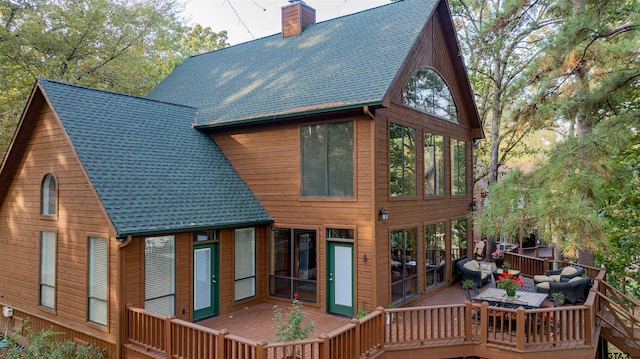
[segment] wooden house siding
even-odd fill
[[[276,126],[256,127],[239,131],[218,131],[211,135],[222,150],[274,220],[273,227],[313,229],[317,231],[318,249],[318,296],[316,305],[324,308],[326,304],[325,290],[326,286],[326,243],[325,228],[355,228],[357,241],[354,245],[356,283],[365,283],[356,292],[355,306],[361,305],[370,310],[376,308],[371,295],[372,265],[373,261],[362,261],[365,253],[370,259],[373,255],[372,221],[375,217],[372,201],[372,142],[372,119],[363,115],[332,120],[337,121],[354,120],[354,165],[355,169],[354,198],[301,198],[300,181],[301,177],[300,136],[300,126],[328,122],[320,119],[316,122],[292,123]],[[259,273],[268,273],[268,261],[260,264],[264,270]],[[266,260],[268,256],[268,246],[261,258]],[[268,245],[268,232],[264,243]]]
[[[466,107],[461,80],[452,65],[454,57],[459,55],[450,52],[450,47],[445,40],[445,34],[438,16],[430,18],[388,92],[386,101],[390,107],[376,111],[375,148],[376,159],[375,178],[375,200],[378,208],[386,207],[390,213],[388,222],[378,222],[376,233],[376,255],[378,259],[376,270],[378,288],[376,301],[381,304],[391,303],[390,244],[390,234],[392,230],[406,228],[417,228],[417,254],[418,268],[424,268],[424,225],[440,222],[446,222],[446,238],[448,245],[451,240],[451,221],[465,217],[468,213],[473,191],[472,172],[472,135],[470,129],[470,115],[475,109]],[[458,123],[439,118],[416,109],[403,105],[403,90],[408,80],[419,70],[424,68],[433,69],[441,75],[451,90],[458,112]],[[416,129],[416,196],[391,198],[389,184],[389,128],[390,122]],[[445,141],[444,153],[445,159],[445,196],[424,196],[423,176],[424,166],[423,137],[426,132],[442,135]],[[465,141],[467,150],[467,195],[451,196],[451,150],[450,143],[453,139]],[[418,279],[417,298],[425,292],[425,271],[418,271]],[[467,235],[467,245],[469,250],[472,226],[469,220]],[[447,265],[447,283],[452,280],[452,265]],[[447,264],[451,263],[450,255],[447,255]]]
[[[1,266],[5,272],[11,272],[0,284],[3,303],[21,308],[24,312],[64,326],[77,332],[85,333],[107,342],[114,342],[117,329],[116,273],[117,267],[116,256],[109,256],[109,314],[107,327],[88,323],[87,310],[88,237],[106,238],[110,242],[109,250],[111,254],[117,253],[116,242],[110,239],[111,228],[104,211],[65,133],[51,108],[42,101],[36,101],[44,105],[29,109],[25,116],[34,116],[26,119],[33,122],[30,133],[20,139],[26,142],[17,145],[24,147],[20,157],[11,170],[14,174],[0,208],[0,252],[2,256]],[[56,232],[56,248],[55,308],[51,310],[39,306],[40,235],[42,231]],[[47,173],[54,174],[57,184],[57,215],[50,217],[40,216],[40,197],[42,180]]]

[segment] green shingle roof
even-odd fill
[[[40,83],[62,124],[119,236],[165,232],[192,229],[268,223],[271,218],[212,139],[208,136],[192,128],[195,112],[194,108],[40,79]]]
[[[435,0],[405,0],[308,26],[301,34],[284,38],[279,34],[189,58],[180,65],[154,89],[148,94],[148,98],[187,105],[198,109],[197,123],[213,126],[263,120],[290,115],[380,104],[414,43],[439,1]]]

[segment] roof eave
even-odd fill
[[[273,223],[273,219],[264,220],[247,221],[214,225],[191,226],[185,227],[151,229],[143,230],[126,230],[117,233],[116,238],[125,238],[129,236],[136,237],[161,235],[189,232],[194,232],[213,229],[230,228],[237,228],[261,225],[267,225]]]
[[[383,106],[383,99],[372,101],[353,103],[337,106],[317,108],[311,108],[295,111],[271,114],[255,117],[221,121],[214,121],[204,124],[198,125],[194,125],[194,128],[201,130],[221,128],[242,125],[248,125],[260,123],[268,121],[279,120],[288,118],[305,117],[324,113],[344,111],[362,108],[366,107]]]

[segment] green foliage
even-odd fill
[[[51,330],[34,333],[28,326],[26,329],[28,336],[29,345],[25,347],[15,344],[15,338],[9,338],[10,347],[4,358],[9,359],[39,359],[43,358],[56,359],[100,359],[105,358],[105,353],[103,349],[90,345],[88,346],[80,345],[70,340],[60,341],[56,341],[55,337],[62,334]]]
[[[476,286],[474,281],[470,279],[466,279],[461,282],[461,285],[463,289],[471,289]]]
[[[368,315],[369,313],[369,312],[365,310],[361,307],[359,307],[358,310],[356,317],[357,319],[361,319]]]
[[[183,6],[176,0],[89,0],[79,3],[74,0],[49,1],[34,0],[30,1],[0,1],[0,108],[0,154],[6,149],[36,78],[46,78],[113,91],[139,95],[144,95],[188,56],[226,46],[226,32],[216,33],[199,25],[191,29],[185,26],[179,16]]]
[[[294,298],[289,313],[285,316],[279,307],[274,306],[274,314],[273,319],[276,323],[276,333],[278,341],[291,342],[308,338],[316,324],[312,321],[307,323],[303,327],[302,323],[306,317],[302,311],[303,307],[298,298],[297,294],[294,294]]]

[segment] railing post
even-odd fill
[[[353,350],[352,357],[355,358],[359,358],[362,352],[361,344],[360,323],[359,319],[355,318],[353,318],[352,320],[351,318],[351,323],[355,325],[354,331],[355,333],[355,339],[354,337],[355,342],[353,346]]]
[[[595,323],[593,320],[594,308],[595,302],[600,301],[596,294],[596,296],[594,303],[586,305],[585,322],[585,345],[590,346],[592,345],[592,335],[593,327],[592,327]]]
[[[546,271],[550,269],[549,266],[549,260],[548,258],[544,258],[544,264],[543,273],[539,273],[541,274],[545,274]]]
[[[471,302],[465,300],[464,305],[465,303],[465,324],[464,328],[465,334],[465,342],[468,343],[472,342],[473,338],[473,333],[472,329],[473,321],[473,307]],[[479,314],[478,312],[477,315]]]
[[[526,315],[524,307],[520,306],[517,310],[516,321],[516,349],[523,351],[525,344],[525,323]]]
[[[488,306],[489,306],[488,302],[482,302],[481,306],[480,327],[480,340],[481,344],[486,345],[488,340],[488,328],[489,324],[488,317]]]
[[[225,336],[229,333],[227,329],[223,329],[219,331],[219,334],[217,338],[217,358],[223,359],[227,358],[226,355]]]
[[[165,319],[165,349],[166,357],[169,359],[173,358],[172,357],[172,320],[175,319],[175,316],[170,316]]]
[[[256,344],[256,359],[267,359],[268,355],[267,350],[268,349],[264,348],[268,343],[265,341],[261,341]]]
[[[319,335],[319,339],[323,341],[319,344],[319,359],[330,359],[330,344],[329,337],[325,334]],[[266,355],[265,358],[266,359]]]
[[[378,333],[380,334],[382,339],[381,344],[382,347],[385,347],[387,339],[386,336],[386,315],[385,308],[381,306],[380,306],[375,309],[380,313],[381,321],[380,319],[381,325],[379,325],[379,327],[380,332]]]

